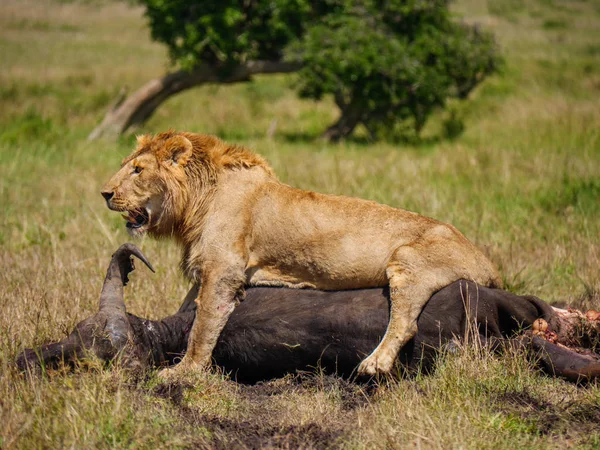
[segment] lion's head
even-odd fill
[[[197,214],[210,191],[215,185],[221,172],[228,169],[237,169],[260,166],[271,174],[271,169],[261,157],[243,148],[226,144],[213,136],[182,132],[169,131],[153,136],[147,135],[138,137],[137,146],[133,153],[124,160],[119,171],[106,183],[101,192],[111,210],[125,212],[126,225],[130,235],[139,236],[147,232],[157,237],[170,235],[181,236],[189,225],[193,215]]]
[[[125,212],[126,225],[131,235],[140,235],[149,231],[159,235],[173,229],[179,212],[176,208],[178,201],[174,196],[176,192],[180,198],[184,194],[184,190],[175,188],[176,186],[185,187],[185,167],[192,156],[193,146],[190,140],[184,135],[173,133],[164,133],[154,138],[147,136],[139,136],[137,148],[123,161],[120,170],[103,186],[102,193],[109,208],[115,211]]]

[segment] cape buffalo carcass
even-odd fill
[[[352,376],[363,357],[372,351],[385,331],[389,316],[387,289],[381,288],[344,291],[325,291],[278,288],[247,288],[245,299],[236,309],[223,331],[213,354],[213,361],[241,382],[254,382],[277,377],[298,370],[322,369],[345,377]],[[600,356],[589,350],[578,349],[579,353],[568,347],[590,347],[591,342],[599,343],[600,314],[586,316],[576,311],[555,309],[536,297],[516,295],[503,290],[486,288],[461,279],[434,294],[419,317],[417,334],[402,350],[398,358],[401,367],[408,371],[432,369],[437,352],[445,346],[466,335],[469,330],[495,350],[512,344],[524,347],[546,373],[576,382],[586,381],[600,376]],[[175,314],[158,321],[147,320],[126,312],[123,288],[128,283],[128,274],[134,269],[132,256],[136,256],[152,270],[152,266],[136,246],[124,243],[112,256],[100,298],[98,313],[78,324],[70,335],[60,342],[24,351],[17,357],[17,365],[24,371],[36,371],[43,367],[54,367],[93,355],[105,361],[115,361],[130,368],[139,370],[173,364],[185,353],[188,337],[195,315],[196,288],[192,288]],[[581,332],[584,320],[586,333]]]

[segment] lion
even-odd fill
[[[187,352],[177,370],[207,370],[218,338],[236,304],[243,296],[244,286],[271,286],[333,290],[389,286],[390,300],[390,318],[386,332],[378,346],[359,366],[358,373],[368,375],[390,372],[401,347],[416,334],[418,317],[425,304],[435,292],[461,278],[491,287],[501,287],[500,277],[493,263],[453,226],[415,213],[362,199],[317,193],[295,188],[280,182],[265,159],[245,148],[228,144],[213,136],[185,132],[167,131],[154,136],[146,135],[138,137],[136,150],[123,161],[120,169],[101,190],[110,210],[125,212],[126,225],[132,236],[173,237],[183,248],[181,266],[185,275],[200,288],[197,298],[197,316],[190,334]]]

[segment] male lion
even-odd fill
[[[226,144],[215,137],[191,133],[169,131],[155,136],[140,136],[135,151],[123,161],[121,168],[103,188],[102,194],[111,210],[126,212],[127,227],[132,235],[173,236],[183,247],[182,267],[186,276],[201,287],[197,298],[198,314],[189,338],[188,351],[179,367],[194,366],[205,370],[209,365],[216,342],[245,285],[276,286],[330,290],[390,286],[391,315],[387,330],[380,344],[359,366],[359,373],[372,375],[378,372],[389,372],[400,349],[416,332],[417,317],[433,293],[459,279],[469,279],[486,286],[500,287],[499,275],[493,264],[453,226],[410,212],[361,199],[315,193],[294,188],[279,182],[265,160],[247,149]]]

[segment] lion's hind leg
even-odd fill
[[[386,270],[389,282],[390,292],[390,317],[386,333],[378,346],[368,357],[363,360],[358,369],[359,374],[366,375],[374,375],[378,373],[388,373],[392,368],[398,352],[417,332],[417,319],[422,309],[435,290],[431,287],[431,283],[423,282],[421,270],[415,270],[397,262],[393,262]]]
[[[386,332],[380,344],[359,366],[358,373],[365,375],[374,375],[379,372],[388,373],[392,368],[398,352],[417,333],[417,320],[423,308],[431,296],[440,289],[461,278],[471,279],[477,282],[483,282],[476,275],[478,258],[470,253],[470,246],[466,246],[459,240],[449,239],[442,243],[438,240],[430,240],[425,238],[397,249],[386,269],[390,290],[390,318]]]

